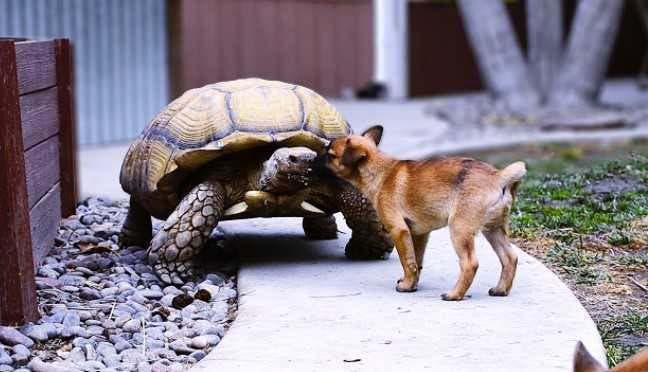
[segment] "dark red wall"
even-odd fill
[[[172,93],[175,97],[185,90],[209,83],[246,77],[258,77],[283,80],[308,86],[326,95],[337,96],[343,88],[358,88],[371,79],[373,72],[373,13],[371,0],[177,0],[170,3]]]

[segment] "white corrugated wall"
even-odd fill
[[[102,144],[129,140],[137,136],[152,117],[168,103],[169,93],[167,43],[166,1],[162,0],[0,0],[0,37],[8,36],[34,38],[66,37],[71,39],[74,44],[77,121],[78,140],[80,144]]]

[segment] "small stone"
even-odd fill
[[[0,364],[0,372],[17,372],[15,371],[22,372],[31,372],[30,370],[21,368],[17,370],[13,370],[15,369],[9,365],[5,364]]]
[[[117,354],[117,351],[115,347],[110,343],[106,342],[103,342],[99,343],[96,350],[98,354],[105,358]]]
[[[125,350],[133,348],[132,347],[132,345],[128,342],[124,340],[123,340],[116,342],[115,345],[114,345],[117,352],[120,353]]]
[[[13,360],[8,353],[5,352],[4,348],[1,348],[0,346],[0,365],[11,365],[13,362]]]
[[[27,366],[31,371],[36,372],[67,372],[66,368],[58,366],[52,363],[47,363],[43,362],[40,358],[36,357],[29,362]]]
[[[124,324],[122,328],[125,332],[129,332],[131,333],[138,332],[141,328],[141,322],[137,319],[131,319]]]
[[[89,288],[84,288],[86,287],[82,288],[79,294],[79,297],[86,300],[94,300],[102,298],[102,297],[99,291],[95,289]]]
[[[42,278],[38,277],[40,278],[36,278],[36,289],[40,289],[61,288],[63,285],[60,280],[51,278]]]
[[[172,302],[172,306],[176,308],[177,309],[182,309],[191,304],[194,300],[192,297],[186,294],[181,294],[173,298]]]
[[[130,314],[125,314],[120,316],[115,319],[115,326],[121,328],[125,325],[125,323],[132,319],[132,318]]]
[[[74,347],[68,356],[69,360],[75,363],[78,363],[86,361],[86,357],[84,352],[81,347]]]
[[[96,360],[88,360],[90,361],[82,362],[81,365],[82,369],[86,371],[99,371],[106,372],[106,365]]]
[[[141,295],[146,298],[150,299],[157,300],[163,297],[164,296],[163,292],[154,290],[147,289],[137,292]]]
[[[206,355],[207,354],[203,351],[201,349],[190,354],[190,357],[194,358],[197,361],[199,361],[203,359]]]
[[[195,350],[188,347],[185,341],[181,340],[175,340],[169,344],[169,348],[174,351],[178,354],[188,355],[195,351]]]
[[[176,295],[170,294],[166,294],[168,295],[164,295],[160,300],[160,303],[168,307],[172,306],[173,300],[174,299]]]
[[[107,287],[109,288],[105,288],[100,291],[101,295],[105,298],[107,297],[111,297],[119,293],[119,288],[115,287]]]
[[[66,274],[59,277],[59,281],[65,286],[74,286],[79,287],[84,285],[86,280],[82,277],[74,275],[73,275]]]
[[[148,362],[144,361],[142,362],[140,362],[137,366],[137,372],[152,372],[152,368],[150,364]]]
[[[120,355],[123,362],[128,363],[137,364],[141,362],[145,361],[146,357],[144,356],[140,350],[132,349],[128,349],[123,351]]]
[[[19,344],[21,344],[29,348],[33,346],[34,342],[28,337],[24,335],[20,332],[13,328],[9,327],[0,326],[0,342],[6,345],[13,346]]]
[[[56,271],[50,268],[46,267],[40,267],[38,271],[38,276],[43,277],[54,279],[56,279],[59,277],[59,273]]]
[[[64,292],[74,293],[79,292],[80,288],[76,286],[72,286],[66,285],[62,287],[61,286],[61,290],[66,291]]]
[[[86,361],[87,360],[96,360],[97,358],[97,354],[95,349],[91,343],[85,343],[81,348],[85,354]]]
[[[199,289],[194,296],[195,299],[203,301],[208,302],[211,300],[212,296],[210,292],[208,290],[204,289]]]
[[[132,301],[143,305],[149,302],[149,301],[146,297],[142,295],[141,290],[140,292],[134,293],[134,294],[130,296],[130,301]]]
[[[93,314],[89,311],[83,310],[78,312],[79,316],[81,321],[84,322],[88,320],[93,318]]]
[[[47,327],[40,325],[31,325],[31,324],[21,328],[21,332],[28,337],[35,341],[42,342],[47,341],[49,338],[48,331]]]
[[[216,335],[203,335],[195,337],[191,340],[191,347],[195,348],[196,349],[203,349],[207,347],[208,346],[213,346],[217,344],[220,340],[220,338]]]
[[[103,335],[104,331],[104,328],[98,325],[92,325],[86,328],[87,333],[92,336],[98,336]]]

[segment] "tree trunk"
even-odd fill
[[[595,103],[603,83],[610,55],[616,36],[620,17],[624,2],[619,0],[581,0],[578,4],[569,37],[567,48],[563,56],[560,70],[551,88],[549,103],[558,106],[569,106],[590,105]]]
[[[458,3],[467,35],[476,57],[482,78],[487,88],[495,98],[502,101],[510,108],[514,110],[522,110],[535,106],[539,103],[539,95],[530,77],[528,69],[516,39],[514,31],[506,9],[500,0],[459,0]]]
[[[563,0],[526,0],[527,37],[529,69],[543,101],[546,99],[553,79],[558,71],[558,65],[562,54],[563,36],[563,27],[562,23],[563,13]]]

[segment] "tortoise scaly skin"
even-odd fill
[[[180,285],[194,274],[192,258],[200,252],[211,232],[221,220],[257,217],[289,216],[304,217],[303,228],[308,238],[315,239],[334,239],[337,235],[337,228],[333,214],[341,211],[353,233],[345,251],[349,258],[385,258],[393,250],[393,246],[370,203],[351,185],[316,171],[315,159],[332,139],[351,133],[350,127],[330,104],[315,92],[300,86],[258,79],[244,79],[210,85],[189,91],[168,105],[149,125],[131,146],[123,162],[120,179],[123,189],[131,195],[129,212],[120,235],[121,245],[148,245],[148,259],[158,276],[166,283]],[[165,220],[163,227],[152,240],[151,216]]]

